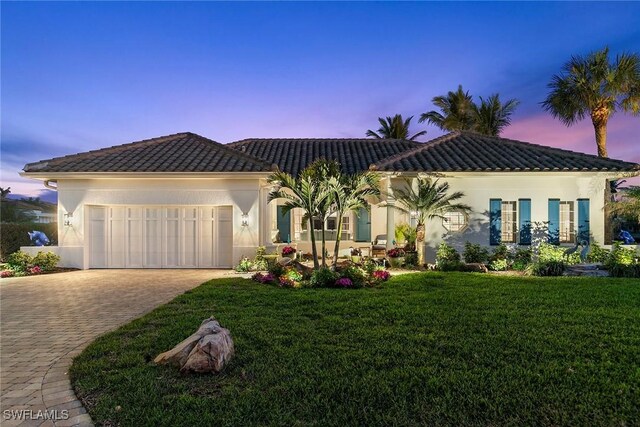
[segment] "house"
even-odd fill
[[[435,248],[443,239],[461,248],[466,240],[488,246],[498,244],[529,245],[535,237],[531,224],[542,225],[543,238],[556,243],[571,245],[578,239],[589,239],[601,243],[606,241],[604,203],[609,197],[609,181],[640,174],[638,164],[517,141],[465,132],[454,132],[425,143],[400,140],[354,139],[248,139],[224,145],[192,133],[180,133],[42,161],[25,165],[23,176],[44,181],[45,186],[58,190],[58,247],[51,248],[62,257],[63,265],[84,268],[220,268],[233,266],[242,256],[252,256],[258,246],[274,247],[279,242],[295,242],[300,250],[310,251],[310,232],[308,224],[302,222],[302,212],[283,213],[277,202],[267,203],[270,186],[266,179],[276,167],[294,175],[319,157],[338,160],[348,173],[370,169],[380,171],[384,200],[372,201],[371,209],[347,214],[343,223],[344,247],[368,247],[376,235],[394,235],[395,225],[403,222],[412,223],[412,217],[394,208],[393,189],[420,175],[433,175],[449,182],[452,190],[465,192],[464,202],[472,207],[473,213],[450,212],[426,225],[427,259],[433,261]],[[325,225],[331,237],[335,236],[336,218],[328,218]],[[322,225],[316,220],[313,229]]]

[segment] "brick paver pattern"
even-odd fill
[[[92,425],[91,419],[72,390],[67,372],[73,358],[98,336],[148,312],[178,295],[212,278],[231,274],[227,271],[213,270],[87,270],[18,278],[2,279],[0,284],[0,424],[4,427],[16,426],[79,426]],[[21,419],[6,416],[5,410],[31,410],[32,418],[40,411],[69,411],[66,420]]]

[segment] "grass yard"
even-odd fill
[[[543,278],[447,273],[419,273],[396,277],[379,288],[354,290],[340,289],[281,289],[234,278],[211,281],[92,343],[74,362],[70,372],[73,385],[97,424],[131,426],[261,425],[608,425],[640,425],[640,281],[628,279]],[[203,319],[212,315],[232,331],[237,355],[223,375],[181,376],[174,368],[154,366],[152,359],[193,333]]]

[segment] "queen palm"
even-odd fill
[[[515,99],[510,99],[504,103],[500,102],[499,94],[495,93],[486,99],[480,98],[480,105],[473,105],[473,119],[474,123],[472,129],[476,132],[486,135],[495,136],[499,136],[505,127],[509,126],[511,122],[511,116],[519,104],[519,101]]]
[[[284,199],[283,212],[285,214],[295,208],[299,208],[303,210],[304,216],[309,222],[309,227],[311,239],[314,268],[319,268],[317,249],[315,243],[315,236],[313,230],[313,219],[317,214],[318,208],[324,204],[331,194],[325,183],[318,181],[312,170],[307,168],[300,173],[298,177],[294,177],[285,172],[279,171],[273,172],[268,178],[268,182],[274,185],[268,196],[268,202],[278,199]]]
[[[395,205],[398,210],[411,214],[416,216],[416,221],[418,260],[419,265],[424,265],[424,251],[425,225],[427,220],[435,218],[444,218],[445,213],[451,211],[460,211],[466,213],[472,209],[467,205],[455,202],[464,196],[464,193],[459,191],[449,193],[450,186],[447,182],[441,183],[428,177],[417,177],[414,187],[409,179],[405,180],[406,185],[402,188],[393,190],[393,196],[400,204]]]
[[[450,91],[445,95],[437,96],[432,99],[432,103],[441,110],[439,111],[434,110],[421,114],[419,122],[426,122],[435,126],[444,131],[459,131],[472,130],[474,126],[474,104],[471,96],[468,91],[464,91],[460,84],[456,92]]]
[[[376,131],[371,130],[367,130],[366,136],[378,139],[394,139],[415,140],[416,138],[426,134],[426,131],[420,131],[409,137],[410,132],[409,131],[410,124],[413,117],[412,116],[403,121],[403,116],[397,113],[394,117],[378,118],[381,127]]]
[[[330,178],[328,182],[328,186],[332,193],[332,202],[333,208],[332,212],[336,214],[337,220],[337,234],[333,256],[333,269],[335,270],[337,263],[342,234],[343,217],[347,212],[356,211],[362,208],[368,208],[367,198],[375,197],[380,195],[379,185],[380,177],[377,173],[370,171],[365,171],[360,173],[350,174],[338,174]]]
[[[636,115],[640,114],[640,56],[636,54],[623,54],[616,56],[614,64],[609,61],[609,48],[590,53],[586,56],[573,56],[564,66],[560,74],[554,75],[548,86],[551,91],[542,103],[544,109],[569,127],[589,116],[593,124],[599,157],[607,157],[607,126],[609,118],[619,110]]]

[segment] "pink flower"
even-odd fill
[[[287,257],[296,253],[296,249],[294,247],[290,246],[285,246],[282,250],[282,255],[283,257]]]
[[[391,276],[389,272],[385,270],[377,270],[373,272],[373,277],[378,281],[384,282],[385,281],[389,280],[390,276]]]
[[[14,272],[11,270],[5,270],[0,273],[0,277],[5,278],[9,277],[13,277],[14,276]]]
[[[335,282],[335,284],[336,286],[341,287],[352,287],[353,285],[351,279],[344,277],[339,279]]]
[[[34,274],[40,274],[42,273],[42,269],[38,266],[34,266],[29,270],[30,274],[36,275]]]

